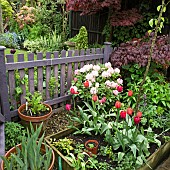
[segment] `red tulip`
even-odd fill
[[[134,122],[135,124],[139,124],[141,120],[141,118],[137,116],[134,117]]]
[[[126,111],[121,111],[120,113],[120,117],[124,119],[126,118]]]
[[[128,95],[130,98],[133,94],[133,91],[131,90],[128,91]]]
[[[120,101],[116,101],[115,106],[118,110],[121,106],[121,102]]]
[[[117,90],[118,92],[122,92],[123,91],[123,87],[121,86],[117,86]]]
[[[74,88],[71,88],[70,91],[71,94],[75,94],[75,92]]]
[[[66,104],[65,109],[68,111],[72,110],[71,109],[71,104]]]
[[[92,99],[95,103],[98,99],[98,96],[97,95],[93,95],[92,98]]]
[[[83,83],[85,88],[88,88],[89,86],[89,81],[86,81]]]
[[[142,112],[140,111],[137,112],[137,117],[141,117],[140,118],[142,117]]]
[[[131,108],[127,108],[127,113],[128,115],[132,115],[133,111],[133,109]]]

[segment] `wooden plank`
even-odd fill
[[[56,80],[57,84],[56,85],[55,94],[54,92],[54,97],[58,97],[58,80],[59,82],[58,78],[59,72],[58,74],[59,70],[57,69],[59,69],[58,65],[54,65],[54,76]],[[60,52],[56,51],[54,53],[54,58],[59,58],[59,53]]]
[[[8,80],[9,84],[8,82],[9,86],[9,91],[10,103],[14,108],[15,110],[17,107],[17,103],[15,97],[14,98],[15,93],[15,89],[16,85],[14,84],[16,84],[15,79],[15,71],[13,70],[9,71],[8,72]],[[7,63],[14,63],[14,55],[8,55],[7,59]]]
[[[51,66],[46,66],[46,100],[50,99],[49,85],[49,83],[51,75]],[[46,54],[46,59],[51,59],[51,54],[52,53],[48,52]]]
[[[25,84],[21,84],[21,86],[23,93],[21,95],[21,104],[24,104],[26,101],[25,97],[26,95],[26,89]],[[24,79],[25,75],[25,71],[24,68],[17,71],[19,71],[20,78],[21,80]],[[24,60],[24,54],[18,54],[18,62],[23,62]]]
[[[96,54],[92,56],[93,55],[88,54],[88,52],[87,53],[87,55],[81,56],[70,57],[54,59],[42,60],[31,61],[23,62],[19,62],[11,64],[12,63],[6,63],[6,68],[7,70],[11,70],[27,68],[36,67],[54,65],[59,64],[63,64],[75,62],[87,61],[92,60],[99,59],[99,58],[103,59],[103,54]],[[87,51],[90,50],[88,49],[87,49]]]
[[[30,93],[34,94],[34,89],[35,91],[34,86],[34,67],[30,68],[28,70],[28,78],[29,92],[32,92]],[[34,61],[34,55],[35,54],[32,53],[28,54],[28,61]]]
[[[37,68],[37,76],[38,86],[38,90],[42,95],[43,91],[43,68],[44,67],[40,66],[38,67]],[[43,53],[39,52],[41,53],[37,53],[37,60],[42,60],[43,58]]]
[[[65,70],[65,64],[61,64],[60,80],[60,96],[64,96],[65,94],[65,73],[66,75]],[[66,52],[67,51],[63,50],[61,52],[61,58],[65,58],[66,56]]]
[[[90,49],[88,49],[87,48],[86,53],[87,59],[90,54]],[[87,60],[86,64],[90,64],[89,60]]]
[[[77,70],[78,68],[78,62],[74,62],[74,70]],[[79,50],[75,50],[74,57],[78,56],[79,54]]]
[[[5,135],[4,130],[5,132],[5,127],[4,123],[0,123],[0,156],[4,156],[5,154]],[[1,163],[1,158],[0,161]]]
[[[85,54],[85,50],[83,48],[80,52],[80,56],[83,56]],[[84,61],[80,62],[80,67],[81,69],[84,65],[84,62],[82,62]]]
[[[96,49],[96,54],[101,54],[101,49],[99,48]],[[99,59],[97,59],[96,62],[96,64],[103,62]]]
[[[92,55],[94,55],[96,53],[95,48],[92,48],[91,51]],[[91,64],[95,65],[96,64],[96,60],[92,60],[91,63]]]
[[[71,86],[71,82],[73,78],[73,74],[72,63],[70,63],[68,64],[67,75],[67,87],[66,91],[68,91]],[[71,57],[72,57],[73,53],[74,52],[69,50],[68,52],[68,56]]]

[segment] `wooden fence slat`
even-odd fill
[[[29,92],[33,94],[34,94],[34,89],[35,91],[34,86],[34,66],[33,68],[29,68],[28,71],[28,78]],[[34,55],[35,54],[32,53],[28,54],[28,61],[34,61]]]
[[[58,78],[59,72],[58,74],[59,70],[57,69],[59,69],[58,65],[54,65],[54,76],[56,80],[56,86],[55,90],[54,97],[58,97],[58,85],[59,81]],[[59,53],[60,52],[56,51],[54,53],[54,58],[59,58]]]
[[[80,56],[84,55],[85,54],[85,50],[83,48],[80,52]],[[80,62],[80,68],[82,68],[84,66],[84,62],[82,62],[84,61]]]
[[[14,98],[15,93],[15,89],[16,85],[14,84],[16,83],[15,80],[15,71],[13,70],[9,71],[8,70],[8,75],[9,89],[9,93],[10,101],[11,105],[15,108],[13,109],[17,109],[17,103],[15,97]],[[7,60],[7,63],[14,63],[14,55],[10,55],[6,56]]]
[[[101,54],[101,49],[99,48],[96,49],[96,54]],[[103,62],[99,59],[97,59],[96,62],[96,64],[101,63]]]
[[[51,74],[51,64],[50,66],[46,66],[46,100],[49,100],[50,99],[50,95],[49,88],[50,88],[49,85]],[[51,59],[51,54],[52,53],[48,52],[46,54],[46,59]]]
[[[65,73],[66,75],[65,70],[65,64],[61,64],[60,77],[60,96],[64,96],[65,92]],[[66,52],[67,51],[63,50],[61,52],[61,58],[65,58],[66,56]]]
[[[43,91],[43,67],[41,66],[39,67],[37,67],[37,76],[38,86],[38,90],[42,95]],[[42,60],[43,58],[43,53],[39,52],[41,53],[37,53],[37,60]]]
[[[92,48],[91,50],[91,54],[95,54],[95,48]],[[96,60],[92,60],[91,62],[94,66],[96,64]]]
[[[77,70],[78,68],[78,62],[75,62],[74,65],[74,70]],[[79,56],[79,50],[75,50],[74,56]]]
[[[86,51],[86,55],[90,55],[90,49],[87,49]],[[91,62],[87,61],[86,64],[89,64]]]
[[[73,78],[73,73],[74,75],[72,67],[72,63],[70,63],[68,64],[67,75],[67,87],[66,91],[68,91],[71,85],[71,82]],[[73,51],[69,50],[68,53],[68,57],[72,57],[73,53]]]
[[[24,104],[26,101],[25,97],[26,95],[26,89],[25,84],[21,84],[21,86],[23,93],[21,95],[21,104]],[[23,80],[25,76],[25,70],[23,69],[19,69],[21,70],[17,70],[19,71],[20,79]],[[18,62],[23,62],[24,60],[24,54],[18,54]]]

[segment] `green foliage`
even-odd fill
[[[62,48],[62,42],[61,37],[59,34],[57,37],[56,31],[53,31],[52,34],[47,35],[49,36],[41,36],[40,38],[33,40],[28,40],[24,41],[24,48],[27,48],[29,51],[34,52],[47,52],[47,51],[51,52],[59,50],[63,49]]]
[[[88,34],[86,29],[85,26],[82,26],[79,31],[79,33],[76,37],[76,47],[75,48],[80,50],[81,49],[87,49],[88,47]]]
[[[3,160],[5,164],[5,169],[8,170],[15,170],[13,169],[22,170],[28,170],[26,169],[35,170],[47,170],[49,167],[51,162],[52,154],[52,149],[49,149],[45,143],[45,153],[42,153],[41,147],[44,137],[44,133],[42,136],[38,141],[38,139],[41,131],[42,125],[35,131],[34,130],[32,124],[30,124],[31,128],[31,133],[27,128],[27,138],[22,138],[22,142],[21,145],[22,149],[20,149],[17,147],[16,146],[17,153],[13,154],[10,155],[10,158],[1,157]]]
[[[52,145],[62,153],[65,155],[69,155],[70,151],[74,150],[73,149],[73,145],[72,147],[74,141],[71,139],[65,137],[65,138],[57,140],[59,141],[53,142],[52,141]]]
[[[6,122],[5,125],[5,149],[6,151],[18,144],[21,143],[23,137],[24,138],[26,135],[26,131],[22,125],[18,123],[12,122]]]
[[[56,88],[58,84],[56,79],[53,75],[52,77],[51,75],[49,83],[49,88],[50,96],[53,97],[54,97],[55,91]]]
[[[0,0],[0,2],[2,9],[3,13],[2,14],[4,20],[7,18],[11,17],[13,13],[14,12],[12,8],[8,2],[7,0]]]
[[[42,98],[43,100],[41,93],[39,92],[34,92],[34,94],[29,93],[28,92],[26,97],[25,97],[28,103],[28,108],[26,110],[28,109],[32,114],[37,114],[37,115],[41,113],[41,112],[48,111],[49,109],[49,108],[45,106],[42,102]]]

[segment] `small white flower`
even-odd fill
[[[90,73],[89,72],[86,76],[87,81],[88,80],[92,80],[93,79],[93,75]]]
[[[114,69],[112,67],[107,70],[110,74],[113,74],[114,73]]]
[[[109,122],[108,124],[108,128],[111,129],[112,129],[112,122]]]
[[[99,83],[97,82],[96,81],[95,87],[98,88],[99,87]]]
[[[120,69],[116,68],[115,70],[114,68],[114,72],[119,74],[120,73]]]
[[[118,84],[112,81],[110,87],[115,88],[119,85]]]
[[[92,71],[91,74],[96,77],[99,75],[98,72],[99,71]]]
[[[103,71],[102,73],[102,77],[104,77],[105,78],[110,76],[110,75],[107,71]]]
[[[90,80],[89,82],[89,87],[93,86],[92,85],[92,82]]]
[[[104,83],[108,86],[111,86],[111,82],[108,80]]]
[[[105,67],[110,68],[112,67],[110,62],[106,63],[105,62]]]
[[[118,84],[123,84],[123,80],[120,78],[118,78],[117,81]]]
[[[86,72],[86,70],[83,66],[80,70],[81,74],[82,73]]]
[[[92,87],[90,91],[91,94],[97,94],[97,92],[98,92],[96,87]]]
[[[75,75],[77,75],[79,74],[79,70],[77,70],[79,69],[75,70],[74,74],[75,72]]]
[[[93,70],[98,71],[100,70],[100,66],[98,65],[94,65],[93,68]]]

